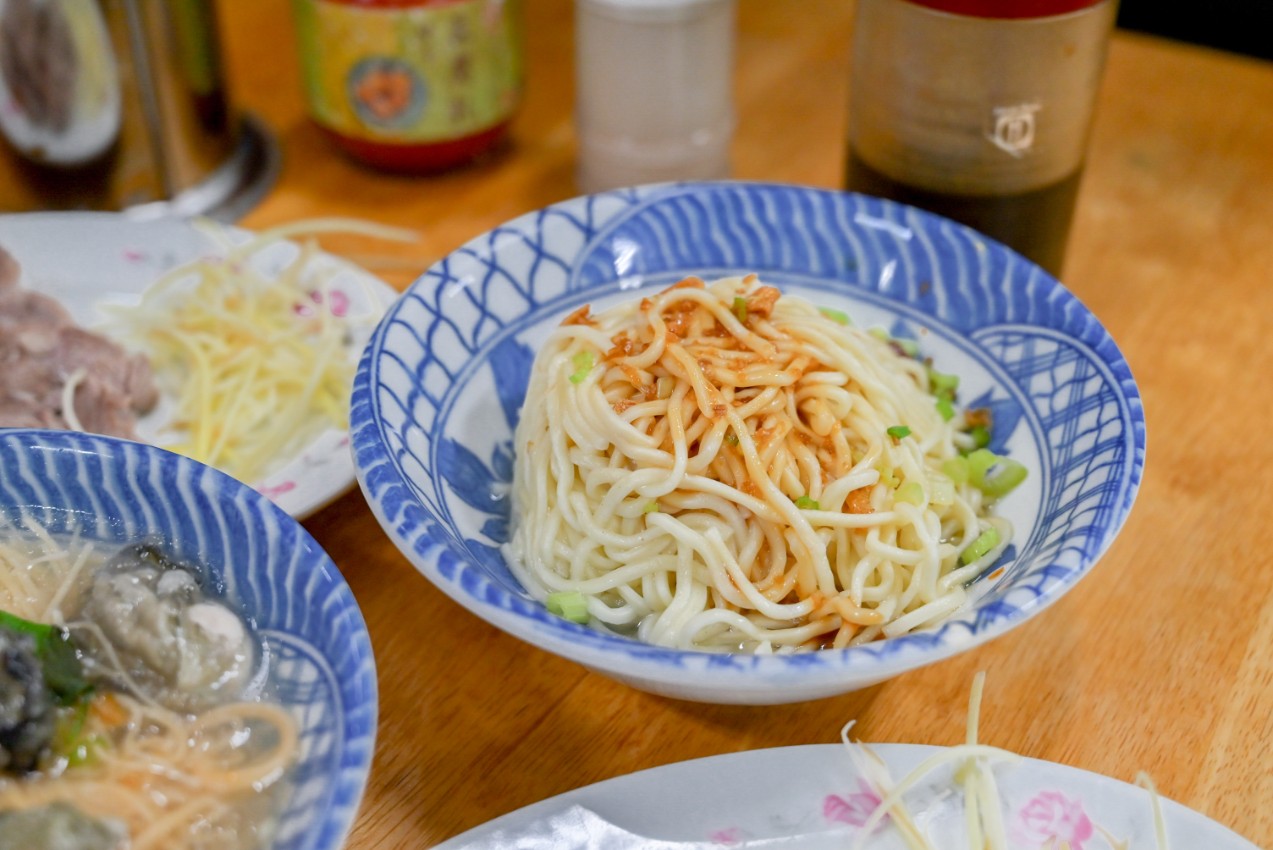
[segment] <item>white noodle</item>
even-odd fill
[[[1012,538],[1011,526],[1002,518],[987,519],[986,499],[972,485],[950,481],[941,464],[958,456],[962,415],[945,422],[929,389],[927,367],[869,333],[841,325],[804,300],[782,295],[751,278],[722,280],[706,287],[694,280],[595,316],[575,315],[554,332],[536,358],[517,434],[513,494],[516,527],[506,552],[513,570],[533,597],[573,591],[585,595],[590,618],[660,644],[690,649],[749,651],[842,646],[906,633],[946,617],[966,601],[964,586],[996,560]],[[992,526],[1001,540],[988,554],[965,566],[959,554]]]
[[[74,370],[64,381],[62,391],[62,416],[70,430],[81,432],[86,430],[77,416],[74,405],[74,398],[76,390],[87,374],[86,370],[82,367]]]

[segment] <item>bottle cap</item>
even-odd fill
[[[669,22],[689,19],[701,14],[712,6],[723,6],[734,0],[576,0],[582,9],[616,19],[649,22]]]
[[[1113,0],[907,0],[912,3],[938,11],[964,16],[997,19],[1027,19],[1049,17],[1073,13],[1103,2],[1113,2]]]

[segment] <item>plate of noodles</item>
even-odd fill
[[[398,292],[360,267],[320,251],[310,238],[326,232],[350,232],[403,239],[401,232],[356,221],[314,220],[255,233],[206,221],[136,221],[114,213],[39,213],[0,216],[0,247],[12,261],[0,286],[0,354],[12,368],[0,380],[0,427],[66,428],[148,441],[209,464],[257,487],[295,517],[304,518],[353,485],[354,473],[348,447],[348,399],[357,357],[379,317]]]
[[[371,338],[356,378],[351,423],[358,480],[384,528],[423,574],[468,609],[516,636],[643,689],[680,698],[743,703],[792,702],[863,687],[995,638],[1046,608],[1090,570],[1118,532],[1134,501],[1144,464],[1144,416],[1135,382],[1113,339],[1073,295],[1039,268],[972,230],[908,207],[863,196],[786,185],[726,182],[647,186],[574,199],[516,219],[468,243],[429,269],[388,311]]]
[[[491,850],[514,846],[522,850],[566,850],[599,847],[615,850],[708,850],[712,848],[830,850],[1162,850],[1172,847],[1253,850],[1256,846],[1215,821],[1159,795],[1151,777],[1141,771],[1130,783],[1060,764],[1025,757],[979,740],[984,673],[974,677],[964,742],[950,747],[898,744],[868,744],[852,739],[852,723],[841,729],[841,743],[764,749],[685,761],[621,776],[544,800],[497,818],[438,845],[436,850]]]
[[[1024,758],[991,747],[994,808],[979,843],[968,835],[969,794],[953,775],[952,760],[961,757],[961,748],[898,744],[854,745],[827,744],[784,747],[710,757],[653,768],[572,791],[503,816],[436,846],[438,850],[571,850],[604,846],[608,850],[781,850],[1165,850],[1169,847],[1217,850],[1257,850],[1256,845],[1214,821],[1178,803],[1154,795],[1144,787],[1056,763]],[[899,797],[903,804],[886,817],[883,812],[884,787],[895,787],[912,774],[917,776]]]
[[[376,672],[369,637],[353,595],[329,557],[299,523],[258,492],[213,468],[144,443],[62,430],[0,430],[0,846],[8,848],[285,850],[339,850],[357,812],[370,769],[377,718]]]

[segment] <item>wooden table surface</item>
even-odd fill
[[[379,671],[381,710],[377,752],[364,804],[348,844],[351,849],[426,847],[522,805],[620,774],[695,757],[785,745],[833,742],[849,718],[865,741],[949,744],[961,740],[964,706],[974,672],[989,672],[982,727],[988,743],[1130,781],[1145,769],[1166,794],[1265,846],[1273,845],[1273,446],[1266,431],[1273,407],[1273,64],[1121,32],[1113,39],[1067,264],[1065,282],[1107,326],[1127,357],[1143,392],[1149,445],[1142,491],[1124,530],[1097,568],[1048,612],[984,647],[863,691],[812,703],[764,708],[705,706],[645,695],[508,637],[452,602],[414,570],[379,528],[359,491],[351,491],[305,523],[346,575],[369,624]],[[404,287],[428,262],[513,216],[574,195],[572,7],[568,0],[527,2],[528,91],[506,152],[474,167],[427,179],[389,176],[358,167],[331,150],[304,117],[290,5],[284,0],[222,0],[220,10],[232,95],[276,132],[286,161],[277,187],[243,222],[258,227],[314,215],[351,215],[419,228],[423,239],[377,270]],[[834,187],[841,182],[852,5],[841,0],[739,1],[734,176]]]

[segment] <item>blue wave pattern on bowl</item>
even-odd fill
[[[1144,461],[1144,417],[1131,372],[1105,329],[1070,293],[1035,266],[973,231],[923,212],[875,198],[775,184],[715,183],[644,187],[575,199],[517,219],[469,243],[435,265],[389,310],[364,354],[355,384],[352,417],[353,445],[361,483],[380,519],[426,574],[455,599],[524,638],[542,640],[559,650],[582,647],[655,664],[745,670],[774,664],[864,671],[883,663],[901,668],[954,653],[959,647],[1005,630],[1073,584],[1109,545],[1134,501]],[[895,336],[921,324],[948,332],[955,345],[993,370],[1004,386],[995,399],[998,442],[1019,422],[1027,425],[1042,455],[1043,502],[1028,542],[1010,558],[1009,570],[966,611],[933,628],[854,649],[775,658],[671,651],[604,634],[557,619],[524,595],[497,549],[507,536],[507,500],[502,497],[511,473],[511,438],[534,352],[518,335],[587,301],[635,283],[661,286],[690,273],[708,277],[757,271],[766,282],[829,289],[896,313]],[[479,382],[497,392],[503,421],[487,420],[495,442],[449,421],[458,398]],[[453,499],[489,516],[479,528],[455,515]]]
[[[298,720],[301,754],[293,772],[293,786],[277,825],[272,850],[338,850],[356,814],[370,767],[376,727],[377,695],[374,661],[367,631],[353,596],[329,557],[298,523],[257,492],[222,473],[184,457],[143,444],[77,433],[0,429],[0,513],[12,522],[26,515],[56,531],[73,531],[107,543],[124,543],[159,534],[177,558],[208,566],[210,583],[253,623],[271,660],[271,695]]]

